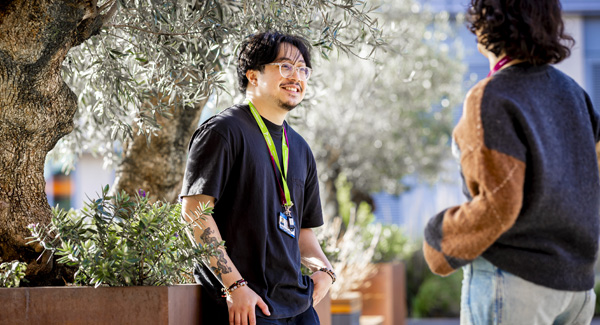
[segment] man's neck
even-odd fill
[[[247,93],[246,99],[251,101],[254,106],[262,117],[273,123],[277,125],[283,125],[285,119],[289,111],[288,111],[269,101],[264,100],[260,97],[254,96],[250,93]]]

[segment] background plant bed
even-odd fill
[[[0,306],[4,306],[0,316],[0,324],[156,324],[200,324],[200,296],[201,286],[194,284],[163,286],[101,287],[97,288],[89,287],[44,287],[10,288],[0,289]]]

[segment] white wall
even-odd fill
[[[103,169],[103,161],[102,157],[94,157],[90,154],[84,154],[79,160],[76,166],[76,169],[73,174],[73,186],[72,207],[75,209],[79,209],[83,207],[84,202],[88,202],[88,198],[96,198],[101,191],[101,188],[108,184],[112,186],[114,180],[115,172],[111,169],[109,170]]]

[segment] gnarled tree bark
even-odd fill
[[[196,104],[194,108],[178,108],[171,111],[171,118],[158,117],[157,121],[161,128],[151,139],[150,144],[144,135],[137,135],[125,141],[123,151],[123,158],[117,170],[113,189],[117,191],[125,191],[130,194],[143,190],[147,193],[152,201],[161,200],[169,202],[176,202],[181,189],[187,156],[189,141],[197,127],[202,110],[208,100]]]
[[[58,284],[63,283],[61,270],[43,259],[36,261],[42,249],[27,244],[30,233],[27,228],[28,224],[50,222],[51,210],[46,197],[43,171],[46,155],[55,145],[59,139],[73,130],[73,119],[77,106],[77,98],[64,82],[61,75],[61,66],[70,48],[78,45],[99,31],[105,20],[115,11],[115,0],[108,0],[103,7],[98,7],[95,0],[82,1],[72,0],[53,1],[47,0],[11,0],[0,3],[0,263],[15,260],[28,262],[27,277],[30,285]],[[102,16],[102,11],[109,8],[108,13]]]

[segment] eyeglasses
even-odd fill
[[[298,71],[298,78],[303,81],[307,81],[310,78],[312,70],[311,68],[305,66],[301,66],[297,67],[291,64],[287,63],[269,63],[268,65],[275,65],[279,66],[279,71],[282,77],[287,78],[291,78],[296,70]]]

